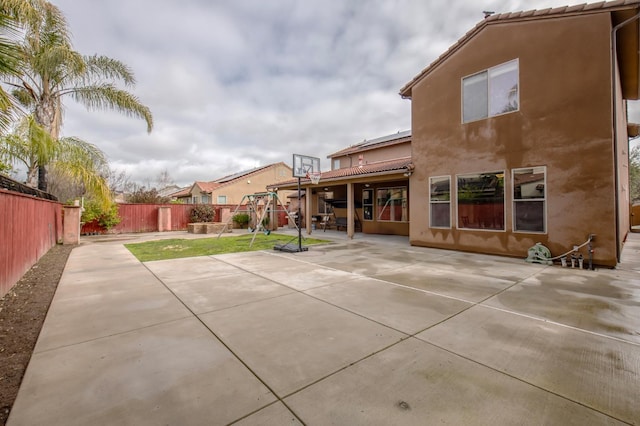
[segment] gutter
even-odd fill
[[[612,30],[612,52],[611,69],[612,73],[611,84],[612,95],[613,137],[614,161],[614,173],[615,188],[614,195],[615,227],[616,257],[618,264],[621,258],[620,235],[620,222],[619,199],[619,175],[618,152],[617,107],[616,88],[617,76],[616,72],[617,58],[617,31],[628,24],[640,17],[640,11],[637,14],[615,26]]]

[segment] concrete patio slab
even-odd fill
[[[137,264],[133,265],[125,265],[117,274],[119,280],[114,280],[113,276],[105,275],[97,275],[92,271],[86,271],[81,273],[69,274],[65,271],[62,278],[62,284],[58,286],[55,296],[57,300],[63,300],[69,298],[76,298],[86,296],[98,296],[108,292],[126,291],[135,288],[140,288],[146,286],[158,286],[159,282],[157,278],[150,274],[146,270],[143,265]]]
[[[252,252],[252,256],[248,257],[246,253],[232,253],[215,256],[215,258],[223,262],[236,267],[242,270],[253,272],[259,272],[280,267],[289,264],[289,258],[279,252],[271,251],[260,251],[258,252]]]
[[[107,289],[102,284],[91,295],[84,291],[75,297],[65,290],[61,299],[55,299],[50,308],[35,349],[37,353],[55,348],[137,329],[159,323],[187,317],[192,314],[157,280],[154,285],[138,285],[133,282],[129,288],[116,287]]]
[[[376,323],[300,293],[296,293],[199,316],[203,322],[281,398],[402,339],[405,335]]]
[[[260,271],[260,275],[264,277],[296,290],[302,291],[341,282],[346,282],[358,277],[353,274],[321,266],[312,265],[298,261],[294,262],[281,260],[276,263],[276,267]]]
[[[156,425],[160,424],[199,425],[215,423],[220,424],[228,423],[275,401],[274,395],[261,383],[195,318],[189,318],[36,354],[31,359],[30,373],[25,377],[10,420],[10,425]]]
[[[472,305],[467,303],[426,293],[421,291],[412,289],[365,277],[361,277],[347,282],[310,290],[304,293],[343,308],[384,325],[407,334],[414,334],[450,317]]]
[[[428,263],[416,263],[397,270],[374,275],[373,277],[382,280],[392,282],[414,288],[471,302],[479,302],[513,285],[514,281],[474,274],[469,274],[460,272],[454,273]]]
[[[293,413],[286,408],[283,403],[278,402],[262,409],[256,413],[233,424],[236,426],[263,426],[265,425],[300,426],[304,425],[296,417]]]
[[[285,401],[304,423],[323,425],[333,424],[356,425],[433,425],[440,424],[463,425],[533,425],[548,424],[569,425],[622,424],[595,411],[471,361],[411,338],[402,342],[285,399]]]
[[[395,271],[403,268],[407,266],[407,262],[390,260],[382,257],[378,258],[371,255],[361,254],[363,255],[343,256],[326,259],[319,258],[313,262],[327,267],[351,273],[366,276],[374,276],[381,273]]]
[[[640,330],[637,326],[640,322],[640,273],[613,270],[599,271],[587,271],[556,268],[549,268],[521,282],[504,292],[486,301],[487,305],[493,306],[550,320],[582,329],[640,343]]]
[[[73,249],[7,425],[44,424],[58,426],[94,424],[295,424],[531,424],[640,424],[640,347],[633,334],[640,330],[638,270],[640,263],[640,234],[629,235],[618,270],[579,271],[553,266],[532,265],[520,260],[409,246],[408,238],[358,234],[350,241],[344,232],[325,232],[331,245],[313,246],[302,253],[252,252],[140,264],[123,246],[128,236],[102,236]],[[132,234],[129,241],[175,238],[181,233]],[[183,239],[203,237],[184,233]]]
[[[166,283],[181,283],[209,278],[222,278],[231,275],[243,273],[243,271],[233,266],[209,256],[196,257],[159,261],[145,262],[145,266],[155,275],[161,280]]]
[[[204,313],[232,307],[280,296],[294,292],[290,288],[278,284],[268,279],[240,270],[237,274],[180,282],[165,283],[185,305],[196,314]]]
[[[634,423],[640,421],[638,402],[640,391],[640,345],[629,343],[556,324],[482,306],[476,306],[445,322],[417,335],[417,337],[454,353],[591,408],[623,421]]]
[[[515,282],[533,275],[549,267],[546,265],[527,263],[522,259],[480,254],[456,252],[450,256],[444,257],[437,262],[431,263],[433,266],[448,272],[479,275],[486,277],[492,277]]]

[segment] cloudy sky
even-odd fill
[[[410,101],[399,98],[398,90],[483,18],[482,10],[505,12],[543,8],[585,2],[562,0],[489,0],[479,1],[457,0],[232,0],[52,0],[67,16],[76,50],[84,54],[99,54],[118,59],[130,66],[137,78],[137,86],[130,90],[153,111],[155,126],[152,133],[147,135],[144,121],[109,112],[89,112],[67,100],[63,131],[64,136],[78,136],[97,145],[108,154],[113,169],[126,171],[137,183],[153,182],[165,169],[179,186],[198,180],[210,180],[242,170],[283,160],[290,165],[293,152],[321,157],[323,171],[330,168],[326,155],[350,145],[410,128]]]

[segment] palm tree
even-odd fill
[[[24,33],[24,40],[20,43],[21,53],[20,74],[16,77],[9,76],[8,82],[14,89],[12,93],[18,101],[32,113],[36,123],[46,130],[54,141],[59,141],[63,110],[63,98],[69,97],[85,106],[88,110],[111,109],[146,121],[148,133],[153,129],[153,119],[150,110],[128,91],[119,88],[116,84],[122,82],[127,87],[131,87],[136,83],[133,73],[123,62],[103,56],[84,56],[73,50],[66,21],[60,10],[55,6],[43,0],[1,0],[9,6],[5,12],[17,16],[21,22]],[[38,163],[38,188],[46,191],[46,164]]]
[[[85,189],[87,194],[107,207],[111,202],[111,193],[106,180],[103,176],[108,169],[108,162],[103,152],[94,145],[74,137],[64,137],[54,141],[47,131],[37,124],[32,116],[27,116],[22,119],[11,134],[4,136],[0,141],[0,161],[8,163],[21,163],[27,168],[27,182],[31,187],[38,178],[38,169],[41,164],[46,164],[55,170],[57,175],[63,176],[72,181],[80,183]]]
[[[19,33],[17,20],[6,14],[0,11],[0,75],[18,75],[18,64],[20,56],[20,49],[16,42]],[[0,132],[4,133],[8,130],[13,117],[13,103],[8,93],[0,86]]]

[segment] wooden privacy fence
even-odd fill
[[[21,277],[29,269],[63,237],[62,219],[62,205],[58,202],[37,198],[31,195],[26,195],[6,190],[0,188],[0,297],[4,296]]]
[[[159,230],[158,223],[158,212],[160,207],[169,207],[171,211],[171,230],[186,230],[189,222],[189,215],[194,205],[182,204],[119,204],[118,208],[121,222],[107,232],[112,233],[128,233],[155,232]],[[96,222],[90,222],[82,225],[81,234],[105,233],[108,231]]]
[[[108,231],[101,226],[96,222],[91,222],[83,224],[81,230],[81,234],[91,234],[95,233],[100,234],[108,232],[117,234],[124,233],[159,232],[158,213],[160,207],[168,207],[171,211],[171,231],[185,231],[189,222],[189,215],[196,204],[120,204],[119,209],[120,223]],[[238,207],[235,205],[212,205],[216,213],[214,221],[220,221],[222,216],[222,210],[226,209],[232,212]]]

